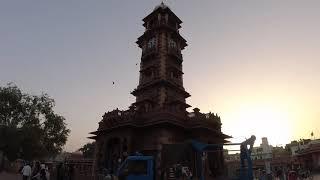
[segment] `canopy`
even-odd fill
[[[223,144],[207,144],[193,140],[192,139],[191,145],[192,143],[192,147],[197,151],[200,152],[209,151],[213,151],[222,150],[223,146]]]

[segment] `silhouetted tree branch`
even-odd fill
[[[67,140],[68,135],[70,131],[66,126],[65,119],[64,117],[55,113],[53,109],[55,105],[53,99],[46,94],[36,96],[23,93],[18,87],[11,83],[4,87],[0,87],[0,149],[9,160],[14,160],[17,158],[21,158],[30,160],[34,158],[38,158],[48,156],[53,156],[60,152]]]
[[[92,158],[94,157],[95,147],[95,142],[91,142],[93,143],[88,143],[86,144],[81,148],[78,150],[81,151],[83,154],[84,158]]]

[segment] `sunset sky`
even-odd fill
[[[192,95],[186,101],[194,107],[199,107],[202,112],[216,112],[222,117],[223,132],[234,137],[233,142],[242,141],[253,134],[257,136],[257,144],[261,143],[261,137],[267,137],[272,145],[284,145],[293,139],[310,138],[310,132],[314,132],[316,139],[320,137],[320,0],[270,0],[266,1],[248,0],[200,0],[171,0],[166,2],[183,22],[181,32],[182,36],[187,40],[189,45],[183,52],[184,87]],[[160,4],[161,0],[57,0],[53,1],[33,0],[24,1],[18,0],[0,0],[0,86],[12,81],[25,92],[33,94],[48,93],[56,102],[56,112],[64,116],[71,131],[65,150],[74,151],[88,141],[89,132],[96,130],[104,112],[117,108],[126,109],[135,99],[130,93],[138,84],[139,66],[141,51],[134,42],[143,32],[142,19],[151,12],[156,5]]]

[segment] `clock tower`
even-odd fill
[[[191,106],[186,103],[186,98],[190,97],[189,93],[185,91],[183,84],[183,72],[182,65],[183,61],[182,52],[187,45],[186,40],[180,35],[179,31],[182,21],[172,12],[170,8],[162,3],[143,19],[144,33],[138,38],[137,43],[142,52],[141,56],[139,80],[138,86],[130,93],[137,98],[127,110],[121,110],[117,109],[104,113],[100,122],[98,130],[90,133],[94,136],[89,137],[96,141],[94,169],[96,174],[103,168],[109,169],[115,172],[118,167],[118,160],[124,160],[128,155],[133,154],[137,151],[145,155],[149,155],[155,158],[155,163],[156,179],[160,179],[161,175],[166,172],[168,166],[173,165],[170,159],[174,159],[177,154],[167,151],[166,147],[186,147],[191,140],[195,140],[203,143],[216,144],[224,144],[230,136],[226,135],[221,132],[221,119],[217,114],[211,113],[201,113],[199,108],[194,108],[193,112],[189,112],[185,109]],[[221,147],[221,151],[208,153],[206,163],[211,172],[215,172],[215,176],[222,174],[224,167],[223,152]],[[210,175],[209,171],[204,174]]]
[[[154,11],[143,19],[145,30],[144,34],[138,38],[137,44],[142,49],[142,53],[140,67],[140,71],[139,86],[131,93],[136,97],[136,101],[134,104],[137,111],[144,113],[161,110],[169,110],[177,112],[184,113],[189,105],[187,104],[185,99],[190,96],[185,90],[183,86],[183,75],[182,66],[183,58],[181,52],[187,45],[185,39],[178,33],[182,22],[163,2],[159,6],[155,7]]]

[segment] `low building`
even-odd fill
[[[251,156],[253,163],[254,176],[258,178],[260,170],[266,170],[267,173],[276,172],[280,170],[283,172],[287,172],[292,169],[295,170],[300,169],[298,168],[307,169],[313,171],[320,171],[320,139],[315,140],[307,139],[302,139],[298,141],[293,141],[289,144],[284,147],[274,147],[268,144],[267,138],[262,138],[262,142],[259,147],[254,147]],[[232,176],[236,175],[238,170],[240,166],[240,154],[225,154],[225,160],[227,167],[227,174]]]
[[[311,144],[311,139],[301,139],[298,141],[291,141],[291,143],[286,145],[286,148],[289,149],[290,149],[291,153],[292,156],[296,156],[297,155],[299,151],[306,149],[308,146],[310,142]]]
[[[251,157],[254,162],[253,161],[254,168],[259,169],[265,169],[268,175],[269,174],[271,173],[272,149],[273,147],[270,145],[269,145],[267,137],[263,137],[262,140],[262,142],[259,147],[254,147],[251,154]]]
[[[255,147],[253,148],[251,156],[252,160],[261,160],[272,159],[272,151],[273,147],[268,143],[267,137],[263,137],[262,140],[262,142],[259,147]]]
[[[225,155],[225,161],[227,162],[240,161],[240,154],[238,153],[234,154],[229,154]]]
[[[240,153],[230,154],[228,152],[224,154],[226,168],[225,172],[228,177],[231,178],[235,178],[239,176],[240,164]]]
[[[302,167],[307,169],[312,170],[320,171],[320,139],[316,140],[314,140],[309,142],[306,146],[306,147],[297,151],[295,155],[297,156],[298,160]]]

